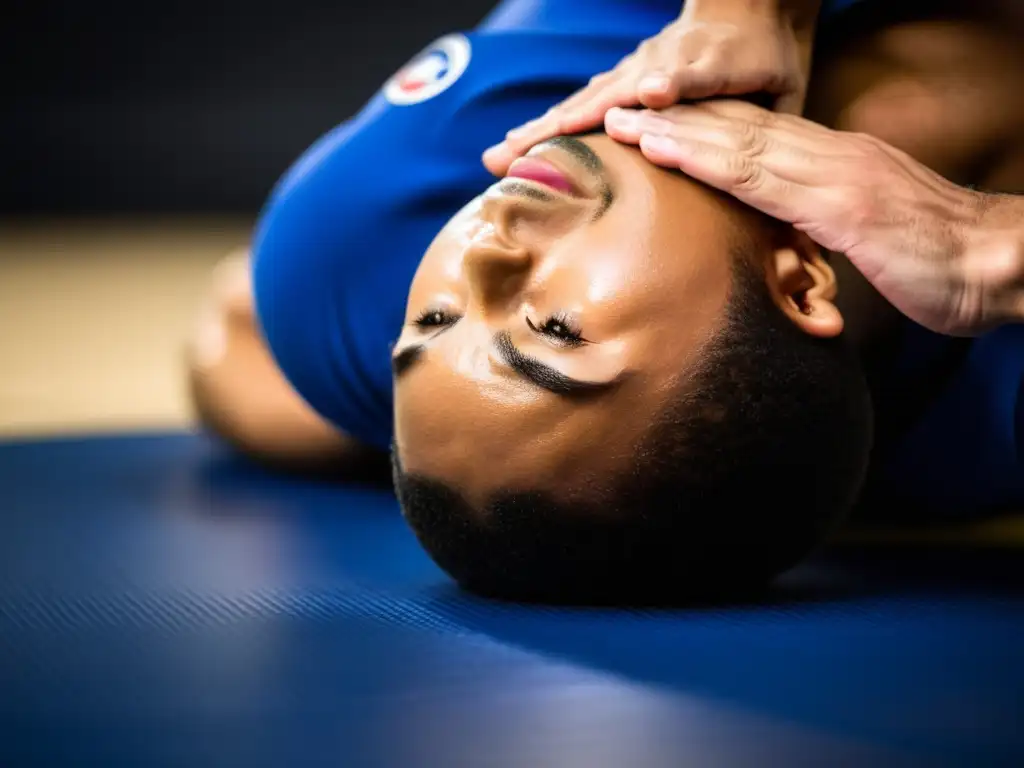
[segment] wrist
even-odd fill
[[[797,32],[812,33],[816,25],[821,6],[823,0],[687,0],[683,6],[680,16],[693,21],[703,21],[753,17],[772,20],[789,26]]]

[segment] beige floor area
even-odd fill
[[[188,427],[191,418],[185,394],[181,363],[182,346],[212,266],[227,252],[248,242],[251,221],[239,218],[194,218],[190,219],[6,221],[0,224],[0,437],[104,431]]]

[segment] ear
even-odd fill
[[[843,330],[844,320],[835,303],[837,292],[837,283],[834,271],[823,256],[821,250],[806,234],[792,230],[786,243],[775,250],[766,263],[766,280],[770,291],[776,303],[791,321],[809,335],[825,338],[837,337]]]

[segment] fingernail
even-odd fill
[[[501,154],[504,150],[504,143],[500,143],[486,149],[483,153],[482,157],[483,163],[490,163],[498,160]]]
[[[611,127],[629,131],[641,131],[652,135],[669,133],[672,129],[673,123],[655,112],[634,110],[630,109],[613,108],[606,114],[606,118]]]
[[[641,90],[654,91],[662,91],[667,90],[670,86],[670,81],[668,77],[663,75],[652,75],[643,78],[638,85]]]
[[[606,121],[611,125],[623,129],[627,129],[636,127],[638,122],[636,113],[631,110],[626,110],[615,106],[606,113]]]

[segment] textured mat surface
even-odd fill
[[[1010,549],[842,549],[790,574],[764,604],[649,611],[543,609],[478,601],[457,591],[418,549],[388,493],[299,483],[259,474],[193,437],[139,437],[0,445],[0,765],[260,765],[422,766],[1017,765],[1024,764],[1024,708],[1024,553]]]

